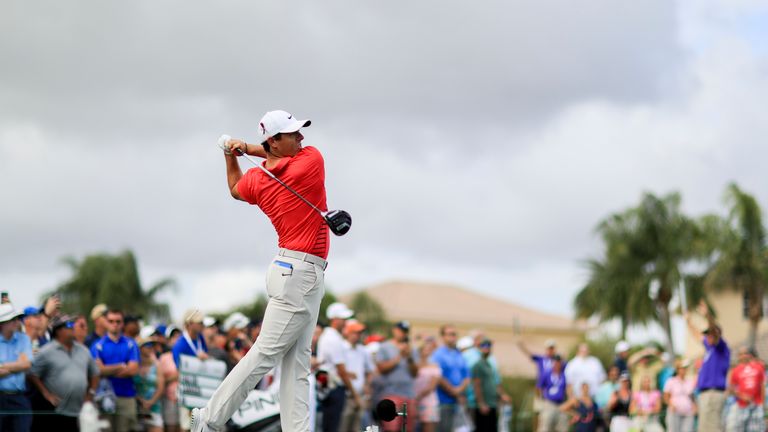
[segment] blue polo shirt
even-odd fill
[[[469,378],[469,371],[465,360],[461,352],[457,349],[452,349],[445,346],[440,346],[432,355],[431,361],[438,364],[441,367],[442,375],[451,385],[456,386],[460,385],[465,379]],[[456,398],[451,396],[438,386],[438,398],[440,404],[457,404]]]
[[[190,345],[187,339],[188,334],[185,330],[182,335],[175,344],[172,349],[173,357],[177,367],[180,367],[180,354],[196,357],[197,355],[197,351],[208,352],[207,346],[203,337],[200,333],[196,340],[192,341],[195,345],[194,347]]]
[[[16,331],[8,341],[0,334],[0,363],[14,362],[18,360],[21,354],[25,354],[30,363],[33,359],[32,348],[30,339],[26,334]],[[25,372],[18,372],[7,376],[0,379],[0,391],[7,392],[23,392],[26,390],[25,381]]]
[[[542,397],[547,400],[559,405],[566,400],[566,379],[564,373],[555,374],[550,368],[550,370],[541,381]]]
[[[697,390],[702,391],[710,389],[725,390],[726,386],[726,379],[730,365],[730,350],[727,344],[721,336],[717,344],[713,346],[708,343],[705,336],[703,339],[703,344],[705,348],[705,356],[699,373],[697,385]]]
[[[99,359],[106,366],[117,364],[133,362],[139,363],[139,351],[136,342],[122,334],[116,343],[107,334],[91,346],[91,354],[94,359]],[[132,377],[118,377],[110,376],[109,378],[116,396],[121,397],[136,397],[136,392]]]

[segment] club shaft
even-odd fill
[[[272,173],[262,165],[248,155],[242,152],[238,151],[238,155],[243,157],[249,161],[249,162],[263,171],[267,175],[272,179],[276,181],[285,188],[324,217],[325,213],[281,180]]]

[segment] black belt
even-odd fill
[[[700,392],[713,391],[725,392],[725,388],[713,387],[705,387],[707,388],[703,388],[699,389]]]

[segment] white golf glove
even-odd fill
[[[231,136],[225,134],[220,136],[218,140],[218,146],[223,150],[225,154],[232,154],[231,147],[229,144],[230,139],[231,141]]]

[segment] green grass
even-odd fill
[[[511,398],[513,406],[513,419],[509,430],[516,432],[532,432],[533,428],[532,407],[532,403],[534,395],[535,380],[530,378],[510,377],[507,376],[502,378],[502,385]]]

